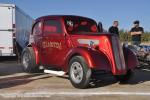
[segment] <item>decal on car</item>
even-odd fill
[[[61,42],[53,42],[49,41],[51,42],[42,42],[42,47],[45,48],[50,48],[48,47],[53,48],[62,49]]]
[[[89,39],[78,39],[78,42],[81,44],[88,44],[89,46],[98,45],[99,44],[99,40]]]

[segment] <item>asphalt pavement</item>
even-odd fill
[[[135,70],[134,73],[133,77],[130,79],[128,83],[122,84],[116,81],[113,76],[106,77],[102,77],[94,83],[89,83],[91,84],[89,88],[87,89],[77,89],[72,86],[69,80],[67,75],[60,77],[49,74],[39,73],[33,73],[31,74],[23,72],[22,69],[21,64],[14,59],[13,60],[1,59],[0,62],[0,100],[29,100],[29,99],[34,100],[136,100],[149,100],[150,98],[150,66],[144,66],[140,68]]]

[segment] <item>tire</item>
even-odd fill
[[[121,83],[123,83],[128,82],[133,75],[134,74],[132,70],[128,70],[126,74],[124,75],[117,75],[115,76],[116,80],[120,82]]]
[[[23,69],[25,72],[30,72],[28,73],[37,72],[39,70],[38,65],[36,63],[35,55],[34,51],[32,47],[28,47],[24,49],[21,56],[21,61]]]
[[[91,70],[87,64],[84,58],[80,56],[76,56],[72,58],[69,63],[69,78],[73,86],[77,88],[82,89],[86,88],[90,85],[89,84],[91,77]]]

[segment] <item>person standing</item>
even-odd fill
[[[111,33],[116,34],[119,38],[119,30],[118,25],[119,27],[119,22],[118,21],[114,21],[112,26],[110,27],[108,31],[110,32],[108,33]]]
[[[144,30],[142,26],[141,28],[139,25],[141,23],[137,20],[133,22],[134,26],[133,29],[132,27],[130,31],[132,38],[131,44],[134,45],[139,46],[141,43],[141,36],[143,32],[144,34]]]

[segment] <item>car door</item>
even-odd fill
[[[61,67],[63,64],[65,59],[64,58],[68,50],[67,46],[67,42],[64,34],[62,26],[61,19],[45,19],[44,22],[43,28],[43,32],[42,49],[42,58],[44,63],[48,65],[51,65],[55,67],[58,66],[56,67]]]

